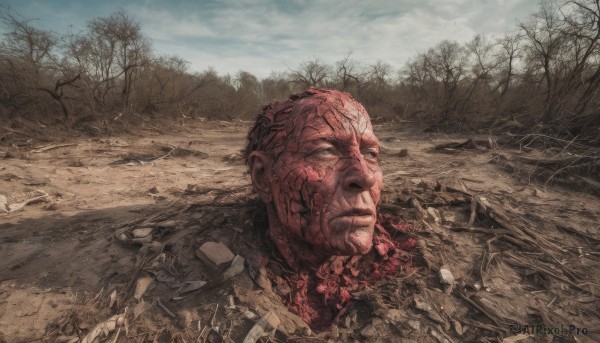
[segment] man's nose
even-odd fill
[[[350,191],[359,192],[365,191],[371,189],[374,185],[376,181],[375,176],[373,172],[368,166],[365,160],[359,153],[358,156],[353,156],[350,160],[350,164],[344,176],[343,184],[343,188]]]

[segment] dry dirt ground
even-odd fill
[[[424,133],[408,124],[379,124],[374,128],[382,143],[381,163],[385,187],[382,209],[399,215],[419,228],[418,262],[410,274],[386,281],[368,292],[353,295],[356,301],[328,332],[311,332],[297,317],[287,312],[272,291],[255,285],[256,268],[248,261],[261,238],[253,228],[256,207],[240,152],[250,122],[196,122],[166,132],[140,129],[128,135],[94,138],[66,138],[46,143],[9,134],[0,147],[0,342],[51,341],[74,342],[179,341],[183,342],[264,341],[501,342],[600,342],[600,198],[579,191],[536,183],[502,170],[496,162],[498,154],[532,154],[492,146],[469,149],[432,150],[437,144],[466,139],[435,133]],[[223,275],[229,264],[216,268],[205,260],[197,258],[196,249],[206,241],[220,241],[247,260],[243,271],[227,280]]]

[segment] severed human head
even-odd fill
[[[382,173],[378,163],[379,143],[373,132],[369,116],[364,107],[346,93],[331,89],[311,89],[265,107],[248,135],[246,158],[254,188],[266,206],[269,224],[268,234],[290,267],[296,270],[315,266],[332,255],[349,255],[366,254],[372,249],[377,207],[382,189]]]

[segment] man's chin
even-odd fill
[[[365,228],[366,229],[360,229],[354,230],[346,234],[345,241],[345,245],[346,251],[344,252],[350,255],[365,254],[369,252],[373,245],[373,235],[369,229]]]

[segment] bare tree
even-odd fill
[[[545,108],[541,120],[545,122],[551,121],[559,110],[560,102],[558,91],[558,84],[557,61],[560,51],[564,45],[565,37],[563,33],[564,22],[560,20],[555,3],[550,1],[542,1],[539,10],[531,15],[527,21],[519,24],[520,29],[522,30],[526,39],[524,46],[526,50],[526,57],[528,64],[532,67],[540,70],[542,75],[541,79],[545,84]]]
[[[335,63],[335,71],[332,81],[335,87],[343,91],[349,91],[356,96],[364,79],[364,72],[361,71],[357,62],[351,58],[352,51],[350,50],[343,58]]]
[[[62,63],[59,51],[60,47],[61,37],[35,27],[31,25],[31,19],[26,19],[15,13],[9,7],[0,7],[0,21],[5,27],[4,39],[0,44],[0,56],[2,60],[0,81],[5,91],[10,93],[17,105],[22,100],[21,105],[36,103],[37,93],[41,92],[47,94],[59,104],[64,116],[68,119],[70,115],[65,98],[65,90],[70,87],[74,87],[75,83],[80,77],[80,73],[72,70]]]
[[[107,96],[119,97],[121,110],[128,110],[132,93],[135,89],[139,74],[142,69],[150,64],[152,60],[150,43],[142,33],[140,24],[125,12],[121,10],[107,17],[101,17],[91,20],[88,24],[88,32],[81,36],[75,37],[71,40],[69,52],[71,57],[82,69],[86,70],[86,82],[96,104],[108,107],[116,105],[116,99],[107,100]],[[118,88],[120,92],[116,92]]]
[[[436,94],[436,98],[438,98],[437,93],[440,93],[440,113],[443,120],[447,120],[452,112],[456,109],[459,86],[461,82],[465,77],[468,64],[468,55],[466,49],[456,42],[445,40],[428,51],[426,56],[427,72],[433,80]],[[441,85],[440,91],[437,90],[438,84]]]
[[[483,91],[479,93],[485,92],[490,86],[492,74],[498,67],[501,63],[500,59],[495,58],[495,51],[496,45],[492,42],[484,35],[480,34],[475,36],[470,42],[466,43],[466,50],[471,59],[470,66],[470,77],[471,81],[463,97],[462,104],[459,111],[464,113],[470,100],[472,99],[474,92],[478,89]]]
[[[572,76],[572,82],[585,88],[577,102],[574,113],[579,117],[584,116],[593,97],[598,95],[598,91],[600,87],[600,49],[599,45],[600,39],[600,1],[596,0],[578,0],[566,2],[563,12],[566,24],[565,30],[573,55],[574,62]],[[596,110],[595,116],[588,118],[584,125],[588,123],[592,120],[600,118]]]
[[[285,98],[294,92],[293,83],[289,80],[288,76],[284,73],[280,73],[272,72],[268,78],[261,80],[260,84],[261,104],[269,103]]]
[[[301,62],[296,69],[289,69],[289,76],[292,81],[301,84],[306,88],[323,86],[327,78],[330,74],[330,67],[322,62],[317,58],[307,61]]]
[[[501,89],[499,100],[500,104],[502,102],[510,86],[512,80],[515,75],[514,68],[515,63],[519,56],[521,36],[514,33],[512,34],[506,34],[500,38],[496,42],[499,47],[496,57],[500,64],[499,68],[501,69],[498,78],[498,83],[496,90]]]

